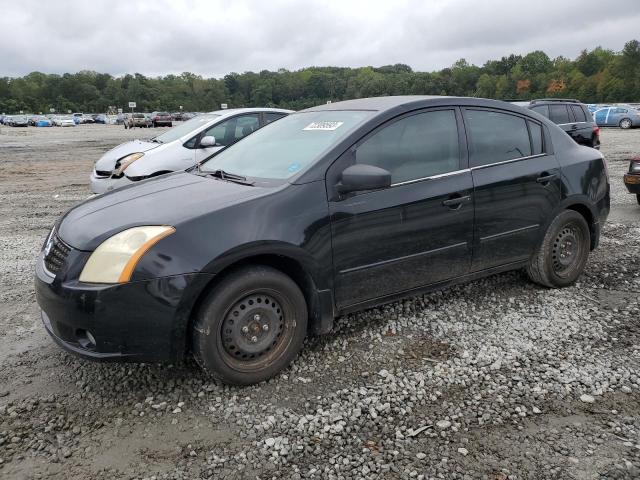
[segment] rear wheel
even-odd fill
[[[238,385],[250,385],[266,380],[285,368],[297,355],[302,347],[307,328],[307,307],[303,294],[293,280],[278,270],[264,266],[250,266],[236,271],[223,280],[207,297],[197,316],[193,329],[193,354],[198,364],[206,371],[223,382]]]
[[[637,203],[640,205],[640,194],[636,194]]]
[[[619,123],[620,128],[624,129],[628,129],[632,127],[632,123],[630,119],[626,118],[623,118]]]
[[[556,288],[572,285],[584,271],[590,248],[590,235],[587,223],[582,215],[572,210],[566,210],[559,214],[552,222],[547,231],[543,240],[538,249],[531,259],[526,269],[531,280],[544,286]]]

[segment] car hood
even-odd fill
[[[158,147],[163,144],[138,140],[133,140],[119,145],[105,153],[95,164],[95,169],[99,171],[112,171],[115,167],[116,161],[132,153],[145,152]]]
[[[65,243],[79,250],[92,251],[103,241],[117,233],[131,227],[145,225],[168,225],[176,227],[195,218],[253,198],[271,193],[274,189],[239,184],[221,180],[208,176],[203,176],[182,172],[178,172],[153,178],[94,197],[69,210],[62,218],[57,228],[58,235]]]

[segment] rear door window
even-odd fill
[[[570,123],[569,114],[566,105],[549,105],[549,113],[550,111],[549,117],[554,123],[559,124],[565,124]]]
[[[587,118],[585,114],[583,109],[578,105],[571,105],[570,107],[573,114],[576,122],[587,122]]]
[[[531,108],[531,110],[532,110],[546,117],[547,118],[549,118],[549,109],[547,105],[539,105]]]
[[[259,113],[254,113],[256,114],[251,114],[237,117],[236,121],[234,137],[234,142],[240,139],[256,130],[260,127],[259,122]]]
[[[277,120],[287,115],[286,113],[266,112],[262,115],[264,115],[264,123],[265,125]]]
[[[470,163],[472,167],[530,156],[532,151],[527,123],[524,118],[509,114],[495,111],[465,109],[465,121],[469,138]]]

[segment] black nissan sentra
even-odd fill
[[[131,361],[176,361],[192,354],[205,371],[230,384],[252,384],[269,378],[287,366],[299,352],[308,333],[329,333],[335,317],[406,296],[512,269],[525,268],[531,280],[546,287],[571,286],[582,273],[590,251],[598,245],[600,231],[609,211],[609,185],[605,161],[599,151],[578,145],[556,125],[532,111],[498,101],[445,97],[382,97],[333,103],[298,112],[262,128],[188,172],[165,175],[88,200],[67,212],[51,230],[36,264],[36,289],[44,326],[59,346],[89,359]]]

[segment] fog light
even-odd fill
[[[78,342],[83,348],[88,349],[95,349],[96,345],[96,341],[93,335],[88,330],[80,329],[76,329],[76,337]]]

